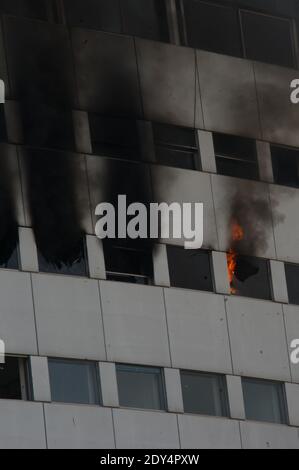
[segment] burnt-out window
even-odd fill
[[[241,16],[245,55],[246,58],[293,68],[295,65],[293,36],[292,22],[288,19],[270,16],[247,11],[242,11]]]
[[[234,269],[234,273],[231,284],[231,293],[236,295],[267,300],[271,300],[272,296],[272,291],[270,279],[270,272],[268,260],[255,257],[238,255],[236,258],[236,264]]]
[[[241,56],[242,52],[241,39],[239,24],[238,12],[236,8],[211,2],[194,0],[177,1],[181,13],[182,25],[182,34],[186,42],[189,46],[214,52],[226,54],[234,56]]]
[[[292,305],[293,304],[299,305],[299,265],[286,263],[285,265],[285,269],[287,285],[289,301]]]
[[[196,169],[200,170],[200,159],[196,131],[193,129],[179,127],[162,124],[153,124],[153,130],[155,146],[156,158],[157,162],[164,165],[194,170]]]
[[[20,269],[20,260],[19,249],[19,245],[16,245],[10,253],[8,257],[4,260],[0,258],[0,268],[5,269],[17,270]],[[1,252],[1,257],[3,257],[3,256]]]
[[[120,4],[122,13],[123,27],[124,33],[136,36],[143,37],[154,40],[169,41],[167,18],[165,4],[164,0],[120,0]]]
[[[275,183],[287,186],[295,187],[299,187],[299,150],[290,148],[275,146],[271,146],[272,161],[274,178]]]
[[[102,156],[106,156],[122,158],[130,160],[138,160],[140,155],[138,133],[136,121],[132,120],[105,117],[91,113],[89,116],[90,129],[93,153]]]
[[[209,291],[213,291],[213,280],[210,253],[203,250],[187,250],[182,247],[168,245],[167,248],[168,262],[171,286],[173,287],[197,290]]]
[[[46,20],[48,17],[48,13],[47,6],[48,0],[0,0],[0,13],[8,14],[18,16],[36,19]]]
[[[8,139],[7,134],[6,119],[5,117],[4,104],[0,104],[0,142],[7,142]]]
[[[121,32],[122,27],[119,0],[64,0],[64,5],[66,20],[69,25],[85,28],[116,32]]]
[[[214,133],[213,137],[215,153],[217,169],[218,173],[224,175],[252,179],[258,179],[259,174],[258,169],[256,146],[255,141],[251,139],[235,136],[218,133]]]
[[[29,370],[26,358],[13,357],[11,356],[5,356],[5,362],[0,364],[0,399],[25,400],[29,398],[30,387],[29,378]]]
[[[151,249],[146,248],[120,245],[120,243],[104,240],[104,250],[107,278],[108,280],[146,285],[151,284],[153,275],[153,266]]]
[[[88,275],[88,271],[87,254],[86,245],[83,239],[78,250],[77,258],[71,262],[67,263],[62,261],[57,260],[54,262],[48,261],[38,249],[38,253],[39,271],[45,273],[60,274],[65,275],[76,276],[80,276],[84,277]]]

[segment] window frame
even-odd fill
[[[20,392],[20,399],[4,398],[0,398],[0,401],[6,400],[23,401],[33,401],[32,376],[30,362],[28,356],[23,355],[5,354],[5,358],[12,358],[17,360],[18,364],[18,373]],[[3,365],[5,366],[5,362]]]

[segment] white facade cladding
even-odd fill
[[[2,398],[0,389],[0,448],[75,449],[153,448],[176,449],[245,449],[266,448],[299,449],[299,366],[290,362],[291,342],[299,336],[299,306],[290,300],[284,263],[299,264],[299,189],[275,183],[271,158],[271,145],[299,147],[299,108],[290,102],[290,82],[299,75],[297,70],[183,46],[179,36],[176,3],[169,0],[167,11],[173,45],[133,36],[8,16],[4,16],[0,40],[0,71],[8,90],[5,113],[8,142],[0,144],[1,155],[9,158],[19,232],[19,269],[0,269],[0,337],[5,343],[6,355],[28,359],[31,390],[21,400]],[[22,125],[15,49],[25,37],[29,43],[50,42],[53,37],[64,44],[71,70],[74,148],[70,149],[76,169],[76,196],[86,241],[87,276],[42,272],[30,209],[30,197],[25,165],[27,143]],[[113,279],[104,254],[105,246],[95,236],[95,206],[105,200],[111,164],[118,159],[95,151],[90,125],[92,113],[137,119],[144,162],[122,160],[122,164],[142,168],[144,186],[148,187],[151,200],[161,202],[204,202],[204,251],[210,254],[211,289],[191,289],[175,286],[167,245],[156,240],[152,249],[153,275],[149,286]],[[265,241],[253,255],[269,262],[270,298],[230,295],[226,256],[230,240],[229,224],[232,200],[237,189],[246,190],[253,205],[256,195],[271,215],[265,234]],[[260,177],[257,182],[218,173],[212,133],[221,133],[253,139],[257,146],[257,163]],[[154,123],[195,128],[201,169],[177,168],[161,164],[156,156]],[[89,373],[99,386],[89,404],[53,400],[54,379],[48,363],[58,361],[91,365]],[[186,372],[205,377],[220,376],[225,386],[227,408],[218,413],[187,412],[181,377]],[[163,403],[160,408],[125,406],[126,390],[121,390],[119,365],[136,367],[138,372],[161,376]],[[246,408],[244,378],[282,386],[280,418],[275,422],[250,418]],[[169,240],[169,246],[181,247],[184,240]],[[109,97],[115,97],[116,105],[110,106]]]

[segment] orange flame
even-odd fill
[[[236,294],[236,289],[232,286],[233,280],[235,273],[237,261],[237,253],[235,249],[231,247],[227,255],[228,277],[229,277],[230,289],[231,294]],[[241,241],[244,237],[244,230],[236,220],[235,219],[232,223],[231,230],[231,238],[233,242],[236,242]]]

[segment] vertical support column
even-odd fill
[[[226,378],[229,404],[230,408],[230,414],[231,418],[236,419],[245,420],[245,412],[243,394],[241,377],[237,376],[227,375]]]
[[[180,371],[177,369],[164,368],[165,385],[167,400],[168,411],[178,413],[183,413],[184,409],[182,391],[180,375]]]
[[[167,17],[168,21],[169,34],[170,42],[177,45],[180,45],[180,38],[178,22],[176,3],[175,0],[165,0],[166,4]]]
[[[260,179],[263,181],[270,183],[273,183],[274,181],[271,152],[270,144],[266,142],[258,141],[256,142],[257,154],[257,158],[258,162]]]
[[[285,271],[284,264],[283,262],[272,260],[270,260],[270,266],[272,282],[273,295],[274,301],[282,303],[289,303]]]
[[[104,254],[102,241],[95,236],[87,235],[86,238],[86,243],[88,260],[90,277],[96,279],[106,279],[106,274]]]
[[[201,164],[202,170],[208,172],[213,173],[217,173],[215,154],[213,140],[213,136],[211,132],[203,131],[198,129],[198,139],[201,157]]]
[[[221,294],[230,295],[230,288],[228,275],[227,264],[227,257],[226,253],[212,251],[212,259],[214,276],[215,284],[215,289],[217,293]]]
[[[34,401],[51,402],[51,395],[49,375],[48,365],[48,361],[46,357],[30,356],[30,363],[32,379],[33,397]]]
[[[138,132],[140,144],[141,153],[142,161],[152,163],[156,161],[155,154],[155,149],[153,131],[151,122],[139,120],[137,123]]]
[[[33,231],[31,228],[19,227],[19,246],[21,267],[22,271],[37,272],[39,271],[39,267],[37,250]]]
[[[102,398],[103,406],[112,407],[119,407],[119,402],[117,380],[116,371],[116,367],[114,363],[100,362],[99,365],[99,370],[101,382],[101,386]]]
[[[85,154],[92,154],[92,146],[90,133],[88,113],[84,111],[73,110],[73,118],[74,132],[76,148],[77,152]]]
[[[158,286],[166,287],[170,287],[170,279],[168,265],[167,253],[167,249],[166,245],[160,244],[156,244],[153,250],[153,257],[154,279],[154,284]]]

